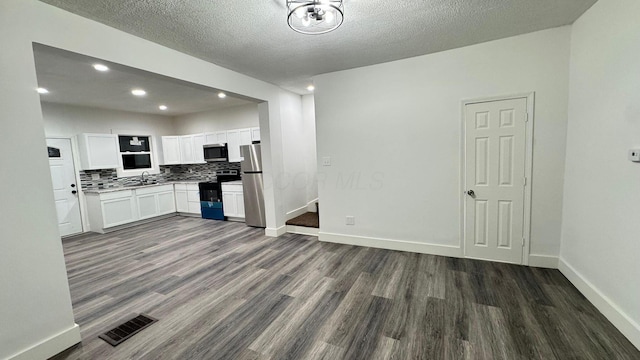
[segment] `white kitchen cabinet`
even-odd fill
[[[239,130],[231,130],[227,132],[228,159],[229,162],[240,162],[242,159],[240,155],[240,134]]]
[[[193,139],[194,163],[206,163],[204,157],[203,145],[205,144],[205,134],[195,134],[197,135],[192,135]]]
[[[252,143],[251,136],[251,128],[242,129],[232,130],[227,131],[227,142],[228,148],[229,162],[239,162],[243,160],[241,156],[240,150],[240,146],[245,145],[249,145]]]
[[[175,184],[175,198],[176,208],[177,212],[188,213],[189,211],[188,204],[187,191],[186,184]]]
[[[194,139],[192,135],[187,135],[183,136],[180,136],[179,141],[180,145],[180,149],[181,163],[184,164],[192,164],[195,162],[194,143]]]
[[[156,199],[156,195],[152,193],[152,194],[137,195],[136,198],[138,213],[138,219],[145,219],[157,216],[158,212],[157,202]]]
[[[251,128],[247,128],[245,129],[241,129],[239,130],[240,136],[240,145],[248,145],[252,144],[252,130]]]
[[[113,134],[95,134],[86,133],[77,135],[81,167],[83,170],[104,169],[112,169],[120,167],[118,155],[119,148],[117,135]]]
[[[180,136],[162,136],[162,147],[163,153],[164,165],[170,165],[181,164]]]
[[[136,203],[138,211],[138,220],[146,219],[166,214],[175,212],[176,208],[174,200],[174,192],[173,185],[162,185],[160,186],[146,187],[135,190]]]
[[[104,233],[104,229],[133,222],[138,219],[136,203],[135,202],[133,190],[122,190],[103,193],[85,193],[86,197],[88,212],[89,223],[92,231]]]
[[[199,188],[197,183],[186,183],[187,201],[187,213],[196,214],[201,215],[201,210],[200,197]]]
[[[261,140],[260,133],[260,128],[258,127],[254,128],[251,128],[251,138],[252,142],[255,141],[259,141]]]
[[[171,184],[112,191],[100,193],[85,192],[87,203],[88,215],[91,231],[104,233],[106,229],[130,223],[176,212],[176,203],[174,199],[174,186]]]
[[[205,136],[205,144],[222,144],[227,143],[227,131],[218,131],[216,132],[206,133]]]
[[[235,182],[222,183],[222,189],[223,207],[225,217],[240,218],[244,218],[245,216],[243,189],[241,181],[233,181]]]

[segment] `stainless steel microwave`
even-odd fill
[[[228,151],[227,144],[208,144],[204,145],[203,144],[204,158],[206,162],[224,162],[228,161]]]

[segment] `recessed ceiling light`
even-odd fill
[[[168,109],[169,108],[165,105],[161,105],[160,104],[159,109],[164,111]]]
[[[39,87],[38,89],[37,87],[37,92],[40,94],[46,94],[50,92],[45,88]]]
[[[308,85],[306,89],[309,91],[314,91],[315,88],[314,85]]]
[[[98,64],[93,64],[94,69],[101,72],[105,72],[109,70],[110,69],[106,66],[102,64],[100,64],[96,63]]]
[[[227,95],[223,92],[219,92],[221,93],[218,93],[218,97],[222,99],[225,98],[226,98]]]
[[[146,91],[142,89],[134,89],[130,92],[134,95],[137,96],[142,96],[146,95]]]

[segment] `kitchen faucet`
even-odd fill
[[[148,179],[145,179],[145,174],[146,172],[147,176],[149,176],[149,172],[147,171],[143,171],[141,175],[140,183],[143,185],[147,183]]]

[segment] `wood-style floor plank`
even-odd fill
[[[134,359],[226,359],[254,360],[285,359],[400,359],[640,359],[640,352],[580,294],[560,272],[554,270],[327,243],[305,235],[286,234],[278,238],[265,237],[262,230],[236,223],[181,217],[176,217],[106,234],[84,234],[63,241],[76,322],[80,325],[83,342],[57,356],[55,360]],[[96,336],[137,313],[146,313],[160,320],[115,348]]]

